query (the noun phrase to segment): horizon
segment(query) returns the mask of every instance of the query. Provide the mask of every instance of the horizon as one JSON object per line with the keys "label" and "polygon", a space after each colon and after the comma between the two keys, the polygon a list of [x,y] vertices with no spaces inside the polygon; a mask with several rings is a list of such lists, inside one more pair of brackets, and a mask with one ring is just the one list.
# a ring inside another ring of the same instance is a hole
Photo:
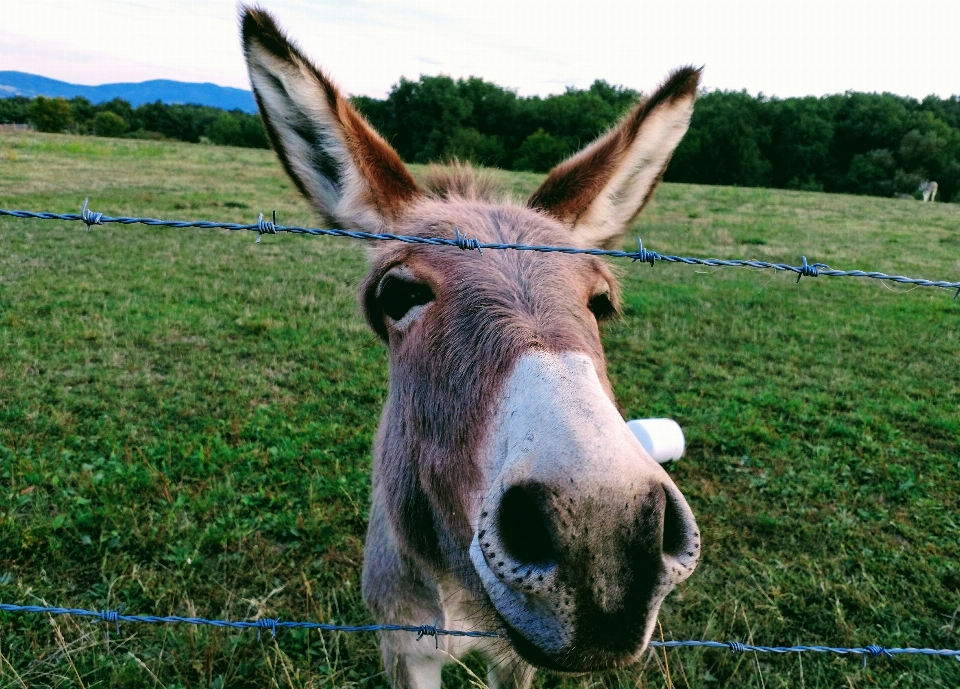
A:
{"label": "horizon", "polygon": [[[228,86],[209,81],[200,82],[198,81],[187,81],[163,78],[154,78],[137,81],[126,81],[95,83],[84,83],[72,81],[65,81],[43,74],[28,72],[24,72],[20,70],[0,70],[0,73],[9,73],[13,72],[46,79],[58,81],[72,85],[87,87],[94,87],[107,86],[121,84],[129,84],[136,85],[159,81],[167,81],[179,83],[216,86],[222,88],[240,88],[238,87]],[[250,92],[250,88],[244,90]]]}
{"label": "horizon", "polygon": [[[817,95],[809,94],[802,96],[782,96],[760,92],[752,93],[744,89],[739,90],[712,88],[708,86],[701,86],[701,92],[712,92],[716,91],[733,92],[746,91],[751,97],[775,100],[785,100],[793,98],[824,98],[841,95],[848,92],[857,93],[889,94],[900,98],[912,98],[919,101],[931,96],[943,99],[960,98],[960,93],[954,93],[944,96],[937,94],[929,94],[919,97],[887,91],[856,91],[849,89],[843,92],[826,93]],[[72,85],[86,87],[94,87],[118,85],[138,85],[153,82],[166,81],[176,83],[238,89],[253,94],[249,88],[234,87],[208,81],[204,82],[194,82],[163,78],[146,79],[141,81],[109,82],[91,84],[76,82],[66,82],[46,75],[24,72],[17,70],[0,70],[0,73],[7,72],[17,72],[31,76],[59,81]],[[415,80],[402,74],[400,79],[404,78],[413,81],[425,76],[449,76],[454,79],[470,79],[478,75],[470,75],[466,77],[454,77],[445,74],[431,75],[420,74]],[[563,91],[544,95],[538,94],[523,95],[518,93],[518,97],[523,98],[537,96],[544,98],[556,95],[562,95]],[[490,82],[508,91],[517,92],[517,88]],[[609,84],[616,88],[632,88],[621,84]],[[348,97],[361,97],[366,94],[352,94]],[[389,93],[388,92],[377,99],[385,99]],[[585,90],[589,88],[589,83],[580,90]],[[0,97],[14,97],[0,95]]]}
{"label": "horizon", "polygon": [[[960,94],[960,82],[943,66],[954,64],[954,30],[960,23],[960,4],[941,0],[924,4],[923,12],[904,12],[899,2],[759,0],[641,0],[626,6],[611,0],[595,0],[590,3],[556,0],[544,14],[542,2],[497,2],[470,0],[451,5],[443,0],[280,0],[262,3],[303,50],[349,94],[383,98],[400,79],[445,74],[455,79],[476,76],[526,96],[562,93],[568,87],[584,89],[597,79],[648,93],[675,67],[686,64],[705,65],[704,88],[780,98],[835,95],[849,91],[887,93],[921,99],[931,94],[944,98]],[[238,40],[237,7],[232,0],[91,0],[81,5],[67,0],[35,0],[10,10],[0,33],[0,70],[21,71],[84,86],[162,80],[212,84],[250,90]]]}

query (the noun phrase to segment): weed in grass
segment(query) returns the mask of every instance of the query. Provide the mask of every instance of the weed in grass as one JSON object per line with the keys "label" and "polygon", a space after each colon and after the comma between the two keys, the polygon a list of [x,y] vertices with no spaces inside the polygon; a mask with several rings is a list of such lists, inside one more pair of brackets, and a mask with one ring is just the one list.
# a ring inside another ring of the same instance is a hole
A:
{"label": "weed in grass", "polygon": [[[272,236],[255,246],[249,233],[105,226],[3,220],[0,259],[0,600],[110,608],[125,603],[130,612],[248,619],[258,615],[346,623],[369,622],[358,593],[369,488],[369,448],[386,387],[386,353],[358,316],[355,289],[365,268],[362,247],[347,240]],[[696,512],[704,540],[704,559],[693,577],[667,598],[660,617],[665,638],[741,639],[755,642],[959,646],[960,508],[960,310],[944,291],[892,287],[851,279],[803,279],[767,272],[614,263],[624,282],[624,317],[604,330],[612,381],[625,416],[670,416],[684,425],[688,455],[668,468]],[[258,687],[385,686],[375,636],[284,631],[273,639],[229,630],[122,625],[119,634],[82,620],[0,617],[0,687],[71,686]],[[800,255],[837,266],[956,280],[960,270],[955,241],[958,206],[786,191],[664,185],[634,229],[651,250],[742,259],[744,246],[768,259],[796,263]],[[276,209],[282,223],[317,224],[269,152],[182,144],[2,132],[0,159],[15,153],[17,164],[0,166],[0,206],[74,213],[89,194],[93,210],[113,214],[245,220]],[[856,686],[958,686],[960,663],[933,659],[873,659],[742,655],[716,651],[681,650],[645,654],[636,667],[585,679],[538,675],[537,687]],[[446,686],[467,687],[485,672],[477,657],[445,670]],[[493,173],[519,199],[536,187],[538,175]]]}

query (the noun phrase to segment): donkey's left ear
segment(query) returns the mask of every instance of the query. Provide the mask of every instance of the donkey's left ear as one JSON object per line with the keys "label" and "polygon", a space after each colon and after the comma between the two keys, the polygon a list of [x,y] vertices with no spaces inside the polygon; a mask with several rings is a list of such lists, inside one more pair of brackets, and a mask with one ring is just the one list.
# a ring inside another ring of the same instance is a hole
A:
{"label": "donkey's left ear", "polygon": [[610,248],[618,246],[633,220],[646,204],[660,181],[675,149],[688,128],[701,72],[700,68],[686,67],[675,71],[652,96],[639,104],[616,126],[586,148],[555,167],[528,202],[529,206],[543,211],[570,226],[574,235],[572,241],[579,246]]}
{"label": "donkey's left ear", "polygon": [[242,44],[255,97],[267,135],[290,177],[326,220],[348,228],[379,232],[388,221],[401,215],[420,192],[414,180],[396,152],[365,120],[327,77],[317,68],[288,40],[268,13],[258,8],[241,7]]}

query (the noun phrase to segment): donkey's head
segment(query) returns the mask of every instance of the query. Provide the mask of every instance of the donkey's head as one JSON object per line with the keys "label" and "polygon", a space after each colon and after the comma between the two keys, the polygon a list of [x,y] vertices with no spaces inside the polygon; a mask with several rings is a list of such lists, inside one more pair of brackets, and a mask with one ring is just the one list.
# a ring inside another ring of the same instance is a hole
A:
{"label": "donkey's head", "polygon": [[[699,533],[691,511],[669,476],[646,454],[618,413],[607,376],[598,323],[618,313],[617,282],[602,261],[593,257],[511,251],[459,251],[454,248],[385,243],[371,250],[372,267],[361,288],[365,318],[390,351],[390,387],[375,446],[374,507],[388,522],[393,545],[430,575],[453,573],[507,633],[515,649],[531,663],[561,671],[585,671],[630,662],[647,645],[663,596],[693,571],[700,553]],[[290,176],[324,219],[347,229],[454,238],[456,231],[483,242],[615,247],[660,180],[673,151],[688,127],[699,76],[697,69],[681,69],[602,138],[556,167],[524,206],[492,200],[465,168],[421,189],[391,147],[360,116],[327,77],[290,44],[265,12],[246,10],[243,21],[244,47],[255,95],[269,138]]]}

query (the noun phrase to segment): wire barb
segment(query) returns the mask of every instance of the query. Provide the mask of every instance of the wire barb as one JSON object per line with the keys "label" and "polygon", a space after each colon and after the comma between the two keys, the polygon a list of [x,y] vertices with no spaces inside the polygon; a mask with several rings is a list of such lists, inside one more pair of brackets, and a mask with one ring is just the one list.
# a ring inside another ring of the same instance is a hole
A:
{"label": "wire barb", "polygon": [[258,642],[261,638],[261,632],[265,630],[270,630],[273,638],[277,637],[276,636],[277,625],[281,619],[261,618],[256,621],[256,625],[258,630],[257,637]]}
{"label": "wire barb", "polygon": [[746,651],[746,649],[743,643],[736,641],[731,641],[726,643],[733,653],[740,654]]}
{"label": "wire barb", "polygon": [[874,644],[864,647],[864,652],[862,656],[863,662],[863,667],[865,668],[867,664],[867,657],[877,657],[881,655],[885,655],[890,658],[893,657],[885,647]]}
{"label": "wire barb", "polygon": [[819,268],[823,268],[830,269],[826,264],[820,263],[808,264],[806,256],[802,256],[802,264],[799,268],[796,283],[799,283],[800,279],[805,276],[812,277],[818,277],[819,273]]}
{"label": "wire barb", "polygon": [[460,232],[459,227],[455,227],[455,240],[456,246],[462,250],[477,250],[481,255],[482,253],[481,245],[478,240],[474,238],[468,238]]}
{"label": "wire barb", "polygon": [[98,614],[99,620],[91,620],[94,622],[101,621],[115,624],[116,632],[119,633],[119,619],[122,612],[123,605],[119,611],[106,609],[101,609]]}
{"label": "wire barb", "polygon": [[438,630],[435,623],[434,625],[422,625],[417,630],[417,640],[419,640],[426,636],[430,636],[434,637],[436,649],[439,647],[439,643]]}
{"label": "wire barb", "polygon": [[269,234],[277,234],[276,223],[276,212],[274,209],[273,214],[273,221],[264,222],[262,213],[259,214],[256,227],[258,232],[258,234],[254,244],[259,244],[264,233]]}
{"label": "wire barb", "polygon": [[655,261],[662,258],[657,252],[648,250],[643,247],[641,237],[637,238],[638,249],[636,253],[631,255],[632,262],[640,261],[654,266]]}
{"label": "wire barb", "polygon": [[90,211],[88,208],[88,203],[89,199],[85,198],[82,204],[80,218],[86,224],[88,232],[92,231],[90,226],[96,224],[100,226],[103,215],[102,213]]}

